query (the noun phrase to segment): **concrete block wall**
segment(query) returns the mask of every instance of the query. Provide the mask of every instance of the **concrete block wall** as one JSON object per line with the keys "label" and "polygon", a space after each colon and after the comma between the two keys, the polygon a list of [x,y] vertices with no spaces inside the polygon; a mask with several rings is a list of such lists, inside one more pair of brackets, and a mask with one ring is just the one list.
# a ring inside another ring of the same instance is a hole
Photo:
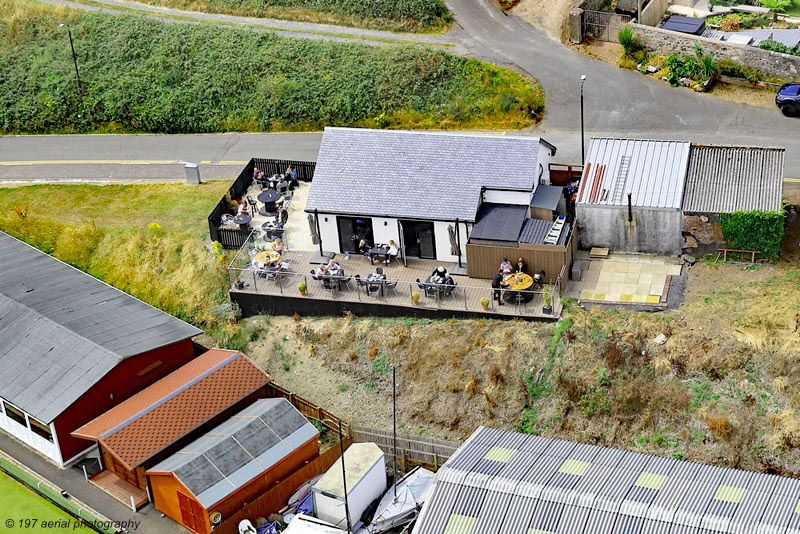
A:
{"label": "concrete block wall", "polygon": [[578,204],[576,216],[580,248],[605,247],[613,251],[651,253],[675,256],[681,253],[684,242],[682,235],[683,223],[682,213],[678,209],[633,208],[633,226],[629,228],[627,207],[606,206]]}
{"label": "concrete block wall", "polygon": [[637,33],[641,36],[643,42],[649,50],[657,54],[666,56],[673,53],[694,55],[694,46],[696,42],[702,46],[706,54],[712,54],[717,61],[728,60],[752,69],[783,79],[800,79],[800,56],[793,56],[765,50],[750,46],[729,43],[638,24],[631,24]]}

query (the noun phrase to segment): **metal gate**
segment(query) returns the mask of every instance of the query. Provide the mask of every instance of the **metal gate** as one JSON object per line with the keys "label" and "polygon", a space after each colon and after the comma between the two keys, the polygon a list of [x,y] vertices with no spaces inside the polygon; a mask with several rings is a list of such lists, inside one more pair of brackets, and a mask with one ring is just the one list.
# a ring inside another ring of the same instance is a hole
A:
{"label": "metal gate", "polygon": [[631,20],[631,16],[599,11],[587,10],[583,12],[583,39],[591,38],[609,42],[618,42],[618,31]]}

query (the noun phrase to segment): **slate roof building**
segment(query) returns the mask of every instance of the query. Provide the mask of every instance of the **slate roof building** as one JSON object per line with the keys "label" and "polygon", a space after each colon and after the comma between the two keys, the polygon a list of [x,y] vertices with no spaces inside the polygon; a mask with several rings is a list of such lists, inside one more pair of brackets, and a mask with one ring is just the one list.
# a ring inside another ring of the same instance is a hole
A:
{"label": "slate roof building", "polygon": [[70,436],[72,431],[195,357],[192,338],[202,331],[96,279],[0,231],[0,428],[63,467],[91,450],[85,441]]}
{"label": "slate roof building", "polygon": [[266,396],[265,389],[268,379],[267,374],[240,352],[213,348],[73,432],[74,437],[97,442],[105,470],[93,476],[93,481],[107,490],[112,486],[126,488],[129,494],[121,496],[113,491],[113,495],[129,503],[131,494],[142,505],[147,502],[145,473],[147,469],[211,427],[260,397]]}
{"label": "slate roof building", "polygon": [[211,531],[211,516],[221,521],[240,509],[244,503],[250,502],[319,454],[318,441],[319,433],[287,399],[270,398],[257,400],[222,423],[147,470],[156,509],[195,532],[205,534]]}
{"label": "slate roof building", "polygon": [[327,127],[324,133],[305,210],[317,216],[323,250],[343,253],[356,251],[361,238],[372,244],[396,241],[407,257],[451,261],[463,259],[453,252],[447,226],[453,226],[459,249],[463,250],[483,202],[529,207],[534,193],[540,183],[549,184],[549,161],[556,151],[554,146],[539,137],[507,136],[341,128]]}
{"label": "slate roof building", "polygon": [[412,534],[567,534],[608,532],[638,534],[736,532],[800,533],[800,480],[694,463],[490,428],[480,427],[437,472],[435,484],[422,510]]}

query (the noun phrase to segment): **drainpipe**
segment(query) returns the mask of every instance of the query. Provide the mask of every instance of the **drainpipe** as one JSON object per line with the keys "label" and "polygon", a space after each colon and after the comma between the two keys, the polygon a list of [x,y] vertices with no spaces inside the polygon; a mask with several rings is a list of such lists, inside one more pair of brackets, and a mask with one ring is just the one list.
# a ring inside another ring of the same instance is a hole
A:
{"label": "drainpipe", "polygon": [[627,197],[628,201],[628,218],[629,232],[631,236],[632,234],[632,219],[633,221],[632,212],[632,193],[628,193]]}
{"label": "drainpipe", "polygon": [[455,228],[457,241],[458,253],[459,251],[458,258],[458,263],[459,267],[462,267],[462,257],[460,238],[459,220],[457,217],[455,223]]}

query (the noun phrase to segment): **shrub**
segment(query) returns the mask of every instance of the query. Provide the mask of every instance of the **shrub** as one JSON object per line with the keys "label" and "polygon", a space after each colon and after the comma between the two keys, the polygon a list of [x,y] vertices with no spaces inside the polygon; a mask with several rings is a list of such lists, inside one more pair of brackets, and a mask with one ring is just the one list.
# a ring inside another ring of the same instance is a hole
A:
{"label": "shrub", "polygon": [[771,39],[767,39],[760,42],[759,45],[760,49],[768,50],[791,55],[800,56],[800,50],[794,49],[783,44],[777,41]]}
{"label": "shrub", "polygon": [[700,70],[701,74],[705,80],[715,80],[719,73],[719,67],[718,63],[714,59],[711,54],[702,56],[700,63]]}
{"label": "shrub", "polygon": [[760,0],[761,5],[769,9],[775,13],[774,19],[777,20],[777,13],[786,11],[792,4],[792,0]]}
{"label": "shrub", "polygon": [[740,211],[729,214],[720,214],[720,223],[723,237],[729,248],[759,251],[763,257],[769,260],[776,260],[780,253],[784,229],[784,212],[751,210],[753,211]]}
{"label": "shrub", "polygon": [[723,18],[720,22],[720,30],[724,32],[732,32],[739,31],[741,26],[742,22],[741,18],[735,15],[728,15]]}
{"label": "shrub", "polygon": [[618,40],[623,49],[623,55],[629,58],[633,58],[636,53],[642,51],[645,47],[631,26],[626,25],[618,31]]}
{"label": "shrub", "polygon": [[[523,127],[535,121],[545,107],[542,88],[519,74],[489,64],[422,47],[376,46],[286,38],[270,33],[202,25],[176,24],[134,16],[70,11],[60,19],[30,11],[25,0],[9,0],[0,7],[5,15],[0,27],[0,133],[106,132],[112,124],[117,131],[170,133],[300,130],[320,129],[323,125],[354,126],[374,125],[373,118],[383,114],[386,127],[427,127],[448,128],[473,126]],[[84,88],[83,99],[76,94],[74,73],[58,20],[70,22]]]}

